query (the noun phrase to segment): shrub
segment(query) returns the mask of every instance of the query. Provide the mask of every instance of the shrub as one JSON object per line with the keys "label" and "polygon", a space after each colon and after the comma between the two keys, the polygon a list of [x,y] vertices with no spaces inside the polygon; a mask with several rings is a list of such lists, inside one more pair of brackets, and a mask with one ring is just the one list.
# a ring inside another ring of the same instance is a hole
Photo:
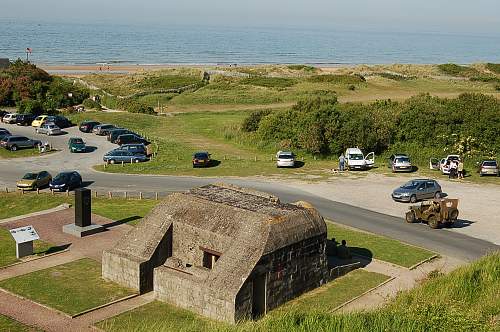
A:
{"label": "shrub", "polygon": [[353,85],[349,85],[348,88],[348,90],[353,91],[357,88]]}
{"label": "shrub", "polygon": [[256,76],[250,77],[242,80],[240,84],[246,84],[250,85],[266,87],[271,88],[285,88],[290,87],[298,83],[295,79],[288,78],[272,77],[267,77]]}
{"label": "shrub", "polygon": [[324,75],[316,75],[312,76],[307,79],[309,82],[316,83],[322,83],[343,84],[353,84],[365,82],[367,80],[361,75],[338,75],[326,74]]}
{"label": "shrub", "polygon": [[87,109],[93,109],[98,110],[100,111],[102,109],[100,104],[97,102],[91,99],[85,99],[82,104]]}
{"label": "shrub", "polygon": [[179,88],[191,85],[197,83],[201,83],[201,79],[196,77],[189,76],[173,75],[163,75],[161,76],[150,76],[145,78],[138,84],[140,88],[151,89],[172,89]]}
{"label": "shrub", "polygon": [[499,84],[495,86],[495,90],[498,91],[500,91],[500,84]]}
{"label": "shrub", "polygon": [[449,64],[442,64],[438,65],[438,69],[445,74],[455,76],[470,76],[479,74],[479,72],[475,69],[470,67],[457,65],[452,63],[447,63]]}
{"label": "shrub", "polygon": [[500,83],[500,78],[493,76],[475,76],[468,79],[471,81],[476,81],[490,83]]}
{"label": "shrub", "polygon": [[387,79],[389,79],[397,81],[402,81],[414,79],[417,77],[413,76],[407,76],[399,74],[394,73],[382,72],[381,73],[377,73],[377,75]]}
{"label": "shrub", "polygon": [[247,132],[253,132],[257,130],[259,126],[260,122],[265,115],[266,117],[269,113],[270,115],[270,110],[257,110],[259,111],[254,111],[249,114],[244,120],[241,127],[242,131]]}
{"label": "shrub", "polygon": [[304,71],[309,72],[313,72],[317,70],[315,67],[307,65],[295,64],[293,65],[288,65],[287,68],[291,70]]}
{"label": "shrub", "polygon": [[125,111],[132,113],[152,114],[150,115],[156,114],[156,113],[153,108],[142,103],[134,99],[120,99],[118,102],[118,108]]}
{"label": "shrub", "polygon": [[500,64],[494,63],[487,63],[486,66],[487,69],[497,74],[500,74]]}

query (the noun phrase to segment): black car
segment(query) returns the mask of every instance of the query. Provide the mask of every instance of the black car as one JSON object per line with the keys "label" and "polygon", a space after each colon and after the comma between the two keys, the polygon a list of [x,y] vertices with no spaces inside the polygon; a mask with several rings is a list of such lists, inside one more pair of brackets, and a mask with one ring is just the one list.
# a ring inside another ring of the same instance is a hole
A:
{"label": "black car", "polygon": [[37,147],[41,145],[41,141],[28,138],[24,136],[5,136],[0,142],[0,147],[3,147],[9,150],[14,151],[18,150],[20,148],[32,148]]}
{"label": "black car", "polygon": [[117,128],[109,131],[107,136],[107,140],[113,143],[115,143],[117,139],[120,135],[129,134],[135,134],[129,130],[121,128]]}
{"label": "black car", "polygon": [[122,150],[129,151],[135,154],[146,155],[147,155],[147,149],[145,145],[143,144],[124,144],[114,150]]}
{"label": "black car", "polygon": [[141,144],[148,145],[149,143],[148,141],[141,137],[137,135],[133,134],[123,134],[125,135],[120,135],[116,140],[116,144],[120,145],[127,144]]}
{"label": "black car", "polygon": [[58,116],[49,116],[45,119],[44,123],[53,123],[59,127],[60,128],[67,128],[72,126],[73,125],[70,120],[62,116],[56,115]]}
{"label": "black car", "polygon": [[210,165],[211,161],[211,155],[207,152],[198,152],[194,153],[192,161],[193,168],[198,167],[207,167]]}
{"label": "black car", "polygon": [[11,136],[11,134],[7,129],[1,128],[0,129],[0,140],[1,140],[6,137]]}
{"label": "black car", "polygon": [[91,133],[93,129],[95,126],[100,124],[100,122],[87,120],[88,121],[83,121],[79,126],[79,130],[82,132],[87,133]]}
{"label": "black car", "polygon": [[31,114],[18,114],[16,120],[17,125],[26,126],[31,126],[32,122],[36,117],[35,115]]}
{"label": "black car", "polygon": [[52,179],[49,184],[49,188],[54,191],[68,191],[72,189],[81,187],[83,183],[81,175],[75,171],[70,172],[62,172]]}

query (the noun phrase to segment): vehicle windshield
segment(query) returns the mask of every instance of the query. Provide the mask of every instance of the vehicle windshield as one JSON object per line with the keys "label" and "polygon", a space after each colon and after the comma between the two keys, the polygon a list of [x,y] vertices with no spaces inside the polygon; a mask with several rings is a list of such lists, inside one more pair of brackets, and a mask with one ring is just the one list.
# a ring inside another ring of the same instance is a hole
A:
{"label": "vehicle windshield", "polygon": [[414,181],[410,181],[408,182],[402,186],[401,187],[401,188],[406,189],[414,189],[422,182]]}
{"label": "vehicle windshield", "polygon": [[75,144],[82,144],[84,143],[82,139],[76,138],[78,139],[73,139],[72,143]]}
{"label": "vehicle windshield", "polygon": [[208,159],[208,154],[206,153],[196,153],[194,156],[195,159]]}
{"label": "vehicle windshield", "polygon": [[68,181],[69,177],[69,174],[65,173],[60,173],[62,174],[58,174],[54,179],[54,181],[59,181],[64,182]]}
{"label": "vehicle windshield", "polygon": [[364,158],[365,157],[361,154],[350,154],[349,157],[349,159],[354,160],[363,160]]}
{"label": "vehicle windshield", "polygon": [[396,159],[396,163],[409,163],[410,161],[411,160],[407,157],[399,157],[397,158]]}
{"label": "vehicle windshield", "polygon": [[495,167],[497,166],[497,162],[495,161],[484,161],[483,164],[483,166]]}
{"label": "vehicle windshield", "polygon": [[457,156],[451,156],[447,159],[450,160],[454,160],[455,161],[459,159],[459,157]]}
{"label": "vehicle windshield", "polygon": [[37,174],[35,173],[28,173],[24,175],[23,178],[23,179],[28,180],[35,180],[37,178]]}

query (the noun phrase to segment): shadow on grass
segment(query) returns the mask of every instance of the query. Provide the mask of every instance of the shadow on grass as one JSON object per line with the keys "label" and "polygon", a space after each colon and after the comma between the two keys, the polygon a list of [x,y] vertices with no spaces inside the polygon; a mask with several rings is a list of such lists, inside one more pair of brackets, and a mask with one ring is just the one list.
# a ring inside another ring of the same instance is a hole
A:
{"label": "shadow on grass", "polygon": [[109,223],[102,225],[105,229],[107,229],[124,224],[137,220],[143,218],[140,216],[132,216],[125,218]]}
{"label": "shadow on grass", "polygon": [[348,253],[352,257],[348,258],[345,258],[345,251],[341,248],[340,243],[333,239],[327,239],[327,250],[328,268],[331,269],[337,267],[351,264],[355,263],[359,263],[361,267],[365,267],[371,262],[373,258],[373,254],[370,250],[366,248],[356,247],[352,247],[348,246]]}

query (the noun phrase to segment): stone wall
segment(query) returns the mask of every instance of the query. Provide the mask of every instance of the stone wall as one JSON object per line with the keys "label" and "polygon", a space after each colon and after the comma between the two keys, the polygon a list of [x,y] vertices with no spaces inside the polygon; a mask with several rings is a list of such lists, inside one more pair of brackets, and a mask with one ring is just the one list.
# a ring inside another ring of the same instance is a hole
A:
{"label": "stone wall", "polygon": [[164,265],[154,270],[154,291],[157,299],[195,312],[199,314],[215,320],[225,321],[231,323],[235,323],[235,310],[234,301],[223,297],[221,292],[211,289],[208,285],[191,275],[170,269]]}

